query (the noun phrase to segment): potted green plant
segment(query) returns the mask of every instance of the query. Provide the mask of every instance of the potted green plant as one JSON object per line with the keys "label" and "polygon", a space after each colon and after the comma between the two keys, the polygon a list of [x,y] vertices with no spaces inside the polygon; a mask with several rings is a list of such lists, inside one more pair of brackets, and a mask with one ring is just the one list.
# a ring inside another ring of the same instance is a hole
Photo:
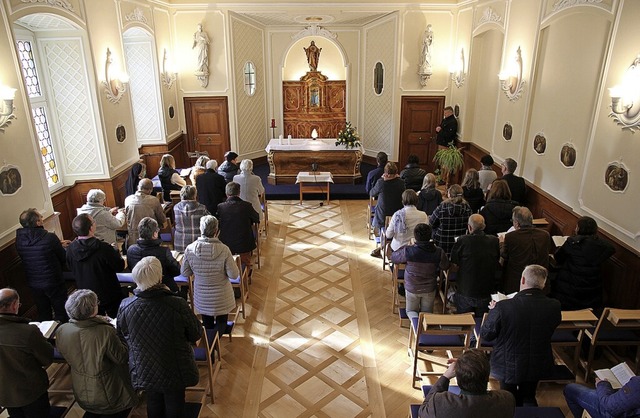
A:
{"label": "potted green plant", "polygon": [[452,144],[448,147],[439,149],[434,156],[433,161],[438,166],[441,172],[441,178],[445,181],[448,187],[451,180],[451,177],[463,168],[464,164],[464,160],[462,152]]}
{"label": "potted green plant", "polygon": [[360,146],[360,138],[356,128],[352,126],[351,122],[345,122],[345,128],[338,133],[336,142],[335,143],[336,146],[343,145],[348,149],[354,148]]}

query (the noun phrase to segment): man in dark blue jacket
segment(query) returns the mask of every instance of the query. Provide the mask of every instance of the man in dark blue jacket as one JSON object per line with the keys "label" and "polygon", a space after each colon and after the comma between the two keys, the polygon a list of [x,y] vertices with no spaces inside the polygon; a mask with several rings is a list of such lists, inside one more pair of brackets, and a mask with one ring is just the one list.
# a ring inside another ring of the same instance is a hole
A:
{"label": "man in dark blue jacket", "polygon": [[252,263],[251,256],[253,250],[257,248],[256,241],[252,228],[253,224],[258,224],[260,220],[259,214],[255,210],[250,202],[243,201],[240,197],[240,185],[232,181],[226,185],[226,189],[227,200],[218,206],[218,216],[220,233],[219,238],[221,242],[228,246],[233,254],[239,254],[243,265],[249,266],[250,272]]}
{"label": "man in dark blue jacket", "polygon": [[[22,260],[26,275],[27,282],[38,311],[37,321],[44,321],[54,319],[61,322],[67,322],[68,318],[64,306],[67,299],[67,289],[63,277],[63,269],[65,265],[65,250],[63,245],[68,245],[69,241],[62,241],[54,234],[44,229],[42,215],[35,209],[31,208],[22,212],[19,219],[22,227],[16,231],[16,249]],[[54,313],[52,317],[52,307]]]}
{"label": "man in dark blue jacket", "polygon": [[490,310],[481,330],[482,339],[495,342],[491,357],[491,375],[500,381],[500,388],[513,393],[516,399],[516,406],[537,406],[535,395],[538,381],[542,378],[550,375],[554,364],[551,343],[552,334],[561,321],[561,310],[559,301],[546,297],[543,292],[548,272],[543,266],[532,264],[524,269],[520,285],[520,291],[512,298],[498,302],[492,301],[489,306]]}

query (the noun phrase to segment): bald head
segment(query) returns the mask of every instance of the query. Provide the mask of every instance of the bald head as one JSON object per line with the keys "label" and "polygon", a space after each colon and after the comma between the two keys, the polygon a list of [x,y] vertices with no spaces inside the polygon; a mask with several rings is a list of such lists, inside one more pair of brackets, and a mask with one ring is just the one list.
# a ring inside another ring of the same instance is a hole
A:
{"label": "bald head", "polygon": [[16,290],[9,288],[0,289],[0,313],[4,313],[17,314],[19,307],[19,296]]}
{"label": "bald head", "polygon": [[151,194],[151,193],[153,189],[153,183],[151,179],[145,178],[141,179],[138,185],[138,190],[146,194]]}
{"label": "bald head", "polygon": [[470,232],[483,231],[485,228],[485,221],[483,216],[479,214],[472,214],[469,218],[468,220],[468,224]]}

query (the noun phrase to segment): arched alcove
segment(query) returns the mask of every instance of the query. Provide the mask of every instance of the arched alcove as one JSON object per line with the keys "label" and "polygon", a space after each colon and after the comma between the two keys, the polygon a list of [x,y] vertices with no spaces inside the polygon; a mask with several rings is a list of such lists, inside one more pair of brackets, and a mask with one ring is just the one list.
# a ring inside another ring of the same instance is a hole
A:
{"label": "arched alcove", "polygon": [[286,52],[283,63],[282,76],[282,81],[293,80],[298,80],[309,71],[306,54],[304,48],[308,47],[313,40],[318,48],[322,48],[317,69],[330,80],[346,80],[346,60],[343,53],[338,45],[333,41],[328,38],[315,36],[308,36],[295,41]]}

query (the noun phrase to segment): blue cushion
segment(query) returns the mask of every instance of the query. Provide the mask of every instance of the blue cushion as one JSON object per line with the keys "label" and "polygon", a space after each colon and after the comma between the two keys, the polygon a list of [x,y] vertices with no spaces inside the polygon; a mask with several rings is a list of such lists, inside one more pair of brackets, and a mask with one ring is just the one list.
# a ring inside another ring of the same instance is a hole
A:
{"label": "blue cushion", "polygon": [[411,417],[414,418],[418,418],[419,410],[421,404],[412,404],[410,405],[410,409]]}
{"label": "blue cushion", "polygon": [[53,358],[54,361],[65,361],[64,357],[62,355],[57,348],[54,347]]}
{"label": "blue cushion", "polygon": [[571,330],[556,329],[553,334],[551,340],[552,343],[568,342],[574,343],[578,342],[577,331]]}
{"label": "blue cushion", "polygon": [[241,282],[241,278],[240,276],[234,279],[232,278],[229,278],[230,283],[236,285],[240,284]]}
{"label": "blue cushion", "polygon": [[174,282],[175,280],[176,284],[188,284],[189,282],[189,281],[188,277],[182,276],[184,275],[174,276]]}
{"label": "blue cushion", "polygon": [[164,233],[160,233],[159,235],[160,239],[164,242],[173,242],[171,233],[167,232]]}
{"label": "blue cushion", "polygon": [[123,272],[121,273],[116,273],[118,280],[121,283],[135,283],[132,276],[132,273]]}
{"label": "blue cushion", "polygon": [[[454,385],[450,385],[448,389],[448,392],[455,394],[460,394],[461,390],[460,387]],[[422,387],[423,395],[426,399],[427,394],[428,394],[432,387],[431,385],[423,385]]]}
{"label": "blue cushion", "polygon": [[607,330],[601,331],[598,335],[598,341],[636,341],[640,342],[640,335],[634,331],[621,329],[613,329],[611,330]]}
{"label": "blue cushion", "polygon": [[515,410],[514,418],[564,418],[564,414],[563,414],[561,409],[557,407],[526,407],[516,407]]}
{"label": "blue cushion", "polygon": [[183,413],[183,417],[186,418],[196,418],[199,416],[202,405],[201,403],[190,402],[186,402],[184,406]]}
{"label": "blue cushion", "polygon": [[399,315],[400,319],[408,319],[408,317],[407,313],[406,308],[399,308]]}
{"label": "blue cushion", "polygon": [[[420,336],[419,346],[442,347],[451,346],[458,347],[464,347],[464,338],[459,335],[424,335],[424,334]],[[418,323],[419,317],[412,317],[411,320],[413,329],[417,330]]]}

